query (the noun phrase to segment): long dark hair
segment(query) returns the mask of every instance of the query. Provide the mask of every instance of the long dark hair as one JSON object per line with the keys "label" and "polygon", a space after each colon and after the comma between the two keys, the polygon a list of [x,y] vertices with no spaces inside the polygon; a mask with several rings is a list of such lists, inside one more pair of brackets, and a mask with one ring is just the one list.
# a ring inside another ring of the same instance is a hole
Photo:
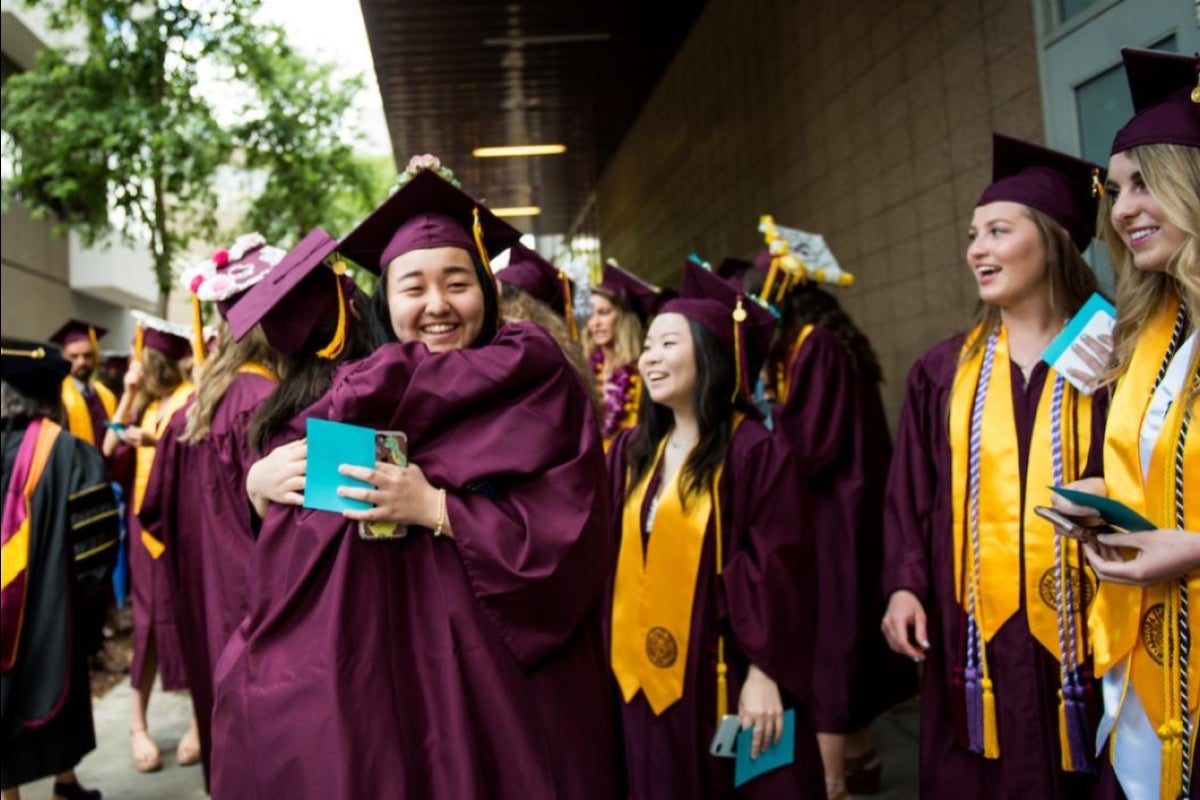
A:
{"label": "long dark hair", "polygon": [[[699,440],[682,467],[681,492],[685,506],[688,499],[705,491],[724,460],[733,429],[733,412],[742,406],[732,400],[737,381],[733,361],[714,335],[698,322],[688,319],[696,365],[696,378],[692,400],[699,431]],[[668,435],[673,425],[673,412],[667,407],[654,402],[644,389],[638,411],[638,425],[631,437],[626,456],[631,478],[626,489],[627,495],[638,485],[652,465],[660,441]]]}
{"label": "long dark hair", "polygon": [[[768,354],[766,366],[768,376],[787,375],[789,351],[805,326],[809,324],[832,332],[858,372],[872,384],[883,382],[882,369],[869,341],[831,293],[811,281],[796,285],[778,306],[782,319],[779,332]],[[749,270],[743,278],[743,290],[758,295],[765,279],[757,270]]]}
{"label": "long dark hair", "polygon": [[[472,262],[484,297],[484,318],[478,338],[468,347],[474,348],[488,344],[497,332],[500,318],[499,301],[495,279],[484,268],[478,253],[471,251],[466,251]],[[399,341],[391,325],[390,309],[388,305],[387,268],[384,266],[370,302],[371,312],[370,323],[375,344],[380,345]]]}
{"label": "long dark hair", "polygon": [[249,442],[257,453],[265,453],[271,438],[302,411],[329,390],[335,370],[343,364],[369,355],[375,348],[369,314],[364,315],[369,319],[361,319],[356,310],[369,308],[370,301],[366,294],[356,288],[347,300],[352,307],[346,318],[346,343],[340,355],[333,359],[325,359],[313,355],[327,345],[335,333],[336,318],[332,318],[313,332],[300,350],[286,359],[281,370],[282,379],[276,389],[260,407],[250,425]]}

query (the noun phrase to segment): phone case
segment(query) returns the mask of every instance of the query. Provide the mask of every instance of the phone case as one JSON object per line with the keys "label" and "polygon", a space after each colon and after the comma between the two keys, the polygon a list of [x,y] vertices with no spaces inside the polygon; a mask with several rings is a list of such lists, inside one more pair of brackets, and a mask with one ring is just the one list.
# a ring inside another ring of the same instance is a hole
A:
{"label": "phone case", "polygon": [[1099,533],[1113,533],[1118,531],[1099,517],[1077,517],[1065,514],[1053,508],[1044,506],[1037,506],[1033,509],[1037,515],[1052,523],[1057,534],[1077,541],[1092,542]]}
{"label": "phone case", "polygon": [[737,742],[739,733],[741,729],[740,719],[739,715],[725,714],[718,725],[710,746],[710,754],[717,757],[730,758],[736,757]]}
{"label": "phone case", "polygon": [[[407,465],[407,435],[399,431],[375,431],[376,449],[376,461],[403,467]],[[371,522],[359,522],[359,538],[369,541],[386,541],[406,538],[407,534],[407,526],[388,521],[375,521]]]}

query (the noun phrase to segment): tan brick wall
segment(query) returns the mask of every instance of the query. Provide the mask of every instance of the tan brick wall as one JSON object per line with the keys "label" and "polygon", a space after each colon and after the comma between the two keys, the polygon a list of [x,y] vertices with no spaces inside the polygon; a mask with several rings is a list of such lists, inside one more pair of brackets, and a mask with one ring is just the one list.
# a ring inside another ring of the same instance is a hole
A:
{"label": "tan brick wall", "polygon": [[1032,4],[999,0],[712,0],[604,173],[598,189],[598,212],[603,253],[659,282],[676,285],[683,260],[692,251],[715,263],[727,255],[752,256],[762,241],[756,229],[759,214],[771,212],[780,223],[822,233],[844,267],[856,275],[856,285],[838,295],[874,343],[886,373],[885,399],[894,424],[908,367],[927,347],[964,326],[974,305],[974,282],[965,265],[965,235],[973,205],[990,176],[990,133],[993,129],[1040,142],[1043,137]]}

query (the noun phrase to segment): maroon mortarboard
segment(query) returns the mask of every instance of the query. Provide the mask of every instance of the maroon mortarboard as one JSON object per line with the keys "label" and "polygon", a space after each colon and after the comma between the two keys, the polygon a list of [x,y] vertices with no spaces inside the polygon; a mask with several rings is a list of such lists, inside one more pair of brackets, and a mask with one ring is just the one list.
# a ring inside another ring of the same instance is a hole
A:
{"label": "maroon mortarboard", "polygon": [[658,313],[679,313],[701,324],[715,336],[729,355],[734,359],[738,372],[739,389],[744,399],[751,399],[757,376],[768,353],[778,320],[774,312],[754,298],[747,295],[713,272],[704,262],[692,255],[685,264],[680,296],[665,303]]}
{"label": "maroon mortarboard", "polygon": [[498,279],[519,289],[548,306],[557,314],[565,319],[573,339],[578,337],[574,316],[573,303],[574,286],[567,274],[533,250],[517,242],[511,249],[508,265],[495,274]]}
{"label": "maroon mortarboard", "polygon": [[134,360],[141,360],[143,348],[150,348],[175,361],[182,359],[193,353],[190,337],[191,332],[188,327],[176,324],[139,310],[132,310],[131,314],[137,322],[134,341]]}
{"label": "maroon mortarboard", "polygon": [[651,284],[629,271],[621,267],[610,259],[604,266],[601,283],[595,288],[612,296],[619,303],[633,310],[644,322],[659,311],[663,304],[674,296],[669,292]]}
{"label": "maroon mortarboard", "polygon": [[[429,169],[420,169],[341,241],[340,252],[363,267],[378,274],[395,258],[409,251],[442,247],[456,247],[480,254],[486,267],[490,258],[515,244],[520,239],[520,233],[450,182]],[[483,251],[476,245],[476,220]]]}
{"label": "maroon mortarboard", "polygon": [[60,392],[64,380],[70,372],[70,362],[66,360],[58,349],[26,341],[7,341],[0,357],[0,378],[25,396],[36,399],[54,396]]}
{"label": "maroon mortarboard", "polygon": [[1161,52],[1126,48],[1121,50],[1135,114],[1116,134],[1111,152],[1115,154],[1138,146],[1156,144],[1172,144],[1200,148],[1200,58]]}
{"label": "maroon mortarboard", "polygon": [[[716,269],[716,274],[727,281],[736,288],[740,288],[747,273],[756,268],[756,263],[746,260],[727,256]],[[768,267],[769,265],[769,253],[768,255]]]}
{"label": "maroon mortarboard", "polygon": [[71,319],[63,325],[49,337],[49,341],[63,347],[78,341],[90,341],[97,352],[99,352],[99,338],[107,334],[107,329],[99,327],[78,319]]}
{"label": "maroon mortarboard", "polygon": [[127,353],[105,352],[101,354],[101,369],[123,374],[128,368],[131,356]]}
{"label": "maroon mortarboard", "polygon": [[984,190],[976,206],[1002,201],[1016,202],[1043,212],[1060,224],[1080,249],[1085,249],[1093,238],[1100,191],[1104,178],[1104,170],[1096,164],[1034,144],[996,133],[993,137],[993,183]]}
{"label": "maroon mortarboard", "polygon": [[269,345],[286,356],[299,353],[317,330],[336,322],[335,335],[314,354],[324,358],[333,358],[340,354],[345,342],[349,297],[354,287],[352,280],[345,272],[344,262],[330,263],[328,258],[338,248],[338,242],[321,228],[315,228],[290,250],[266,277],[246,292],[229,311],[227,318],[233,336],[239,341],[260,323]]}

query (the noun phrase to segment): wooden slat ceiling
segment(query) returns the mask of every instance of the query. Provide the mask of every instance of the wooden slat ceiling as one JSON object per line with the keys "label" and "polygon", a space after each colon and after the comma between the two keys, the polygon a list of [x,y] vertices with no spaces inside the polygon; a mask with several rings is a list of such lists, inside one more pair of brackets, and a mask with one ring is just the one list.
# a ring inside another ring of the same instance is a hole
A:
{"label": "wooden slat ceiling", "polygon": [[[464,188],[493,207],[537,204],[544,210],[539,217],[512,220],[519,228],[541,235],[595,231],[588,217],[589,200],[601,173],[705,3],[701,0],[515,0],[509,3],[462,0],[360,0],[396,160],[401,169],[412,154],[434,152],[462,180]],[[478,160],[470,154],[477,146],[565,143],[566,155]]]}

